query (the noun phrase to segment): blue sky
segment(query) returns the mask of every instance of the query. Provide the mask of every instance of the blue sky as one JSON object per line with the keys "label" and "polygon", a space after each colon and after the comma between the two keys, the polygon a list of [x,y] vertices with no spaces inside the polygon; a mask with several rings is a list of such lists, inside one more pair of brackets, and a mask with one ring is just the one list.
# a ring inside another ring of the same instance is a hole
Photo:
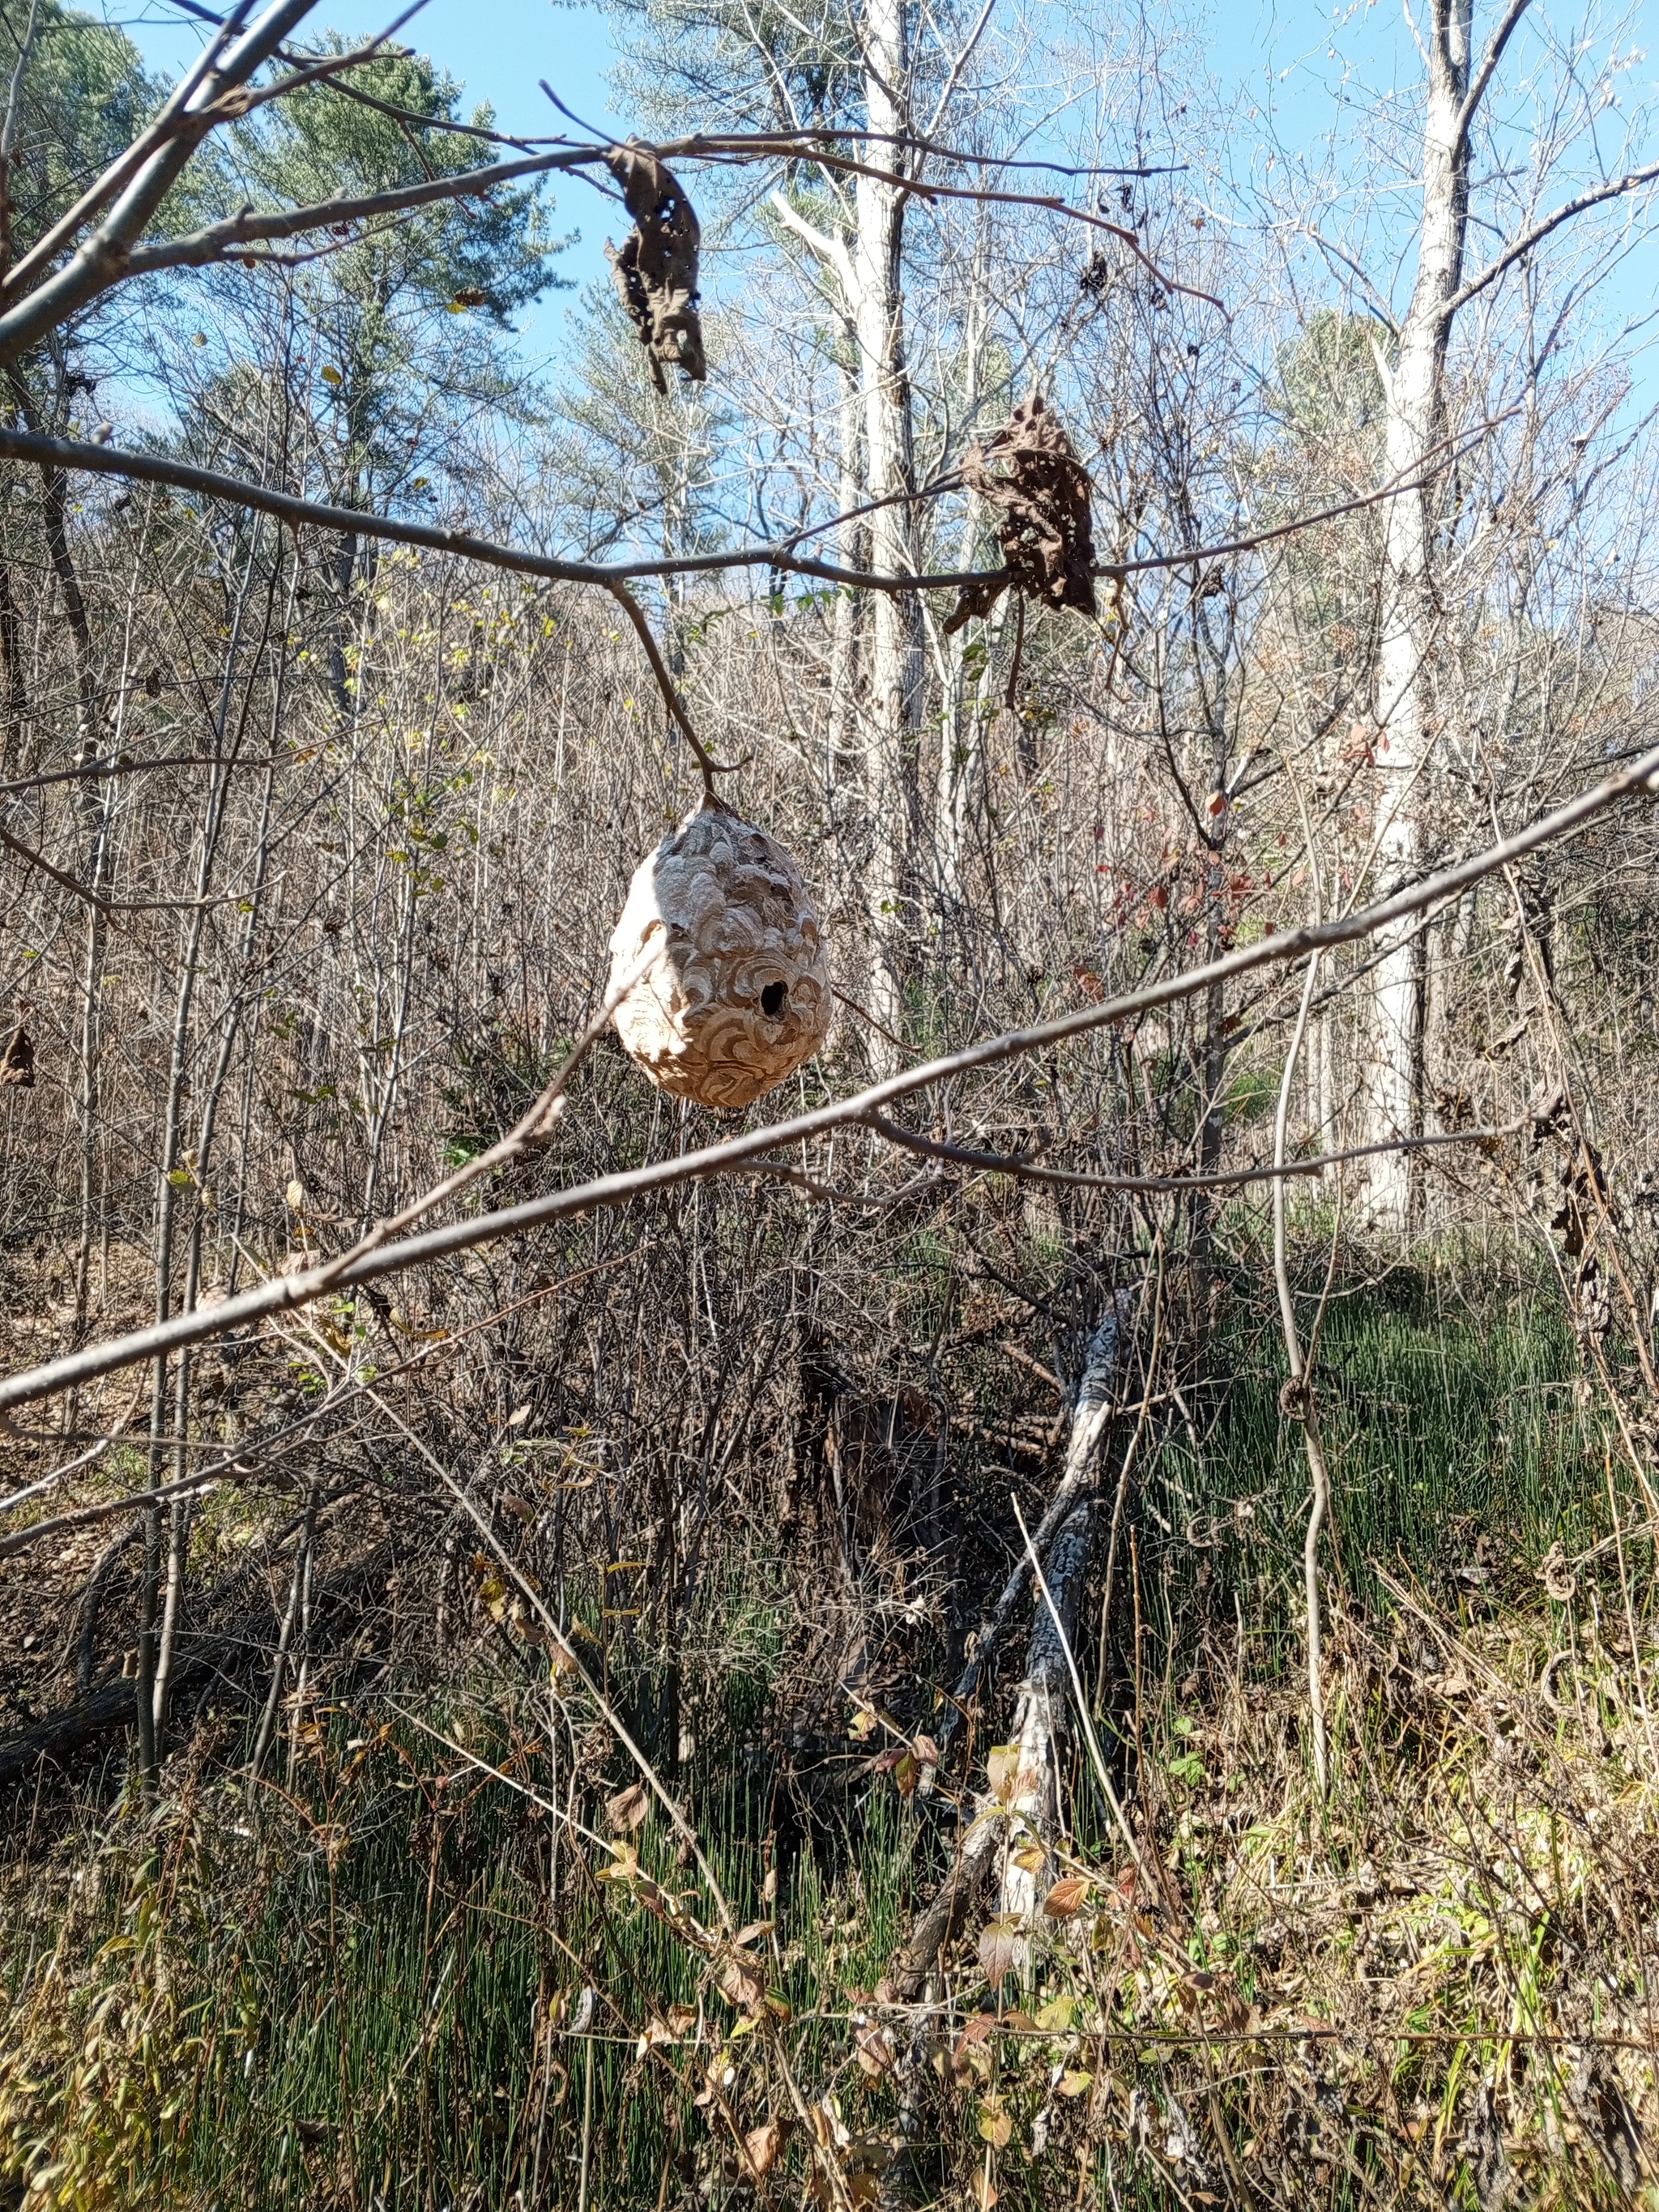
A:
{"label": "blue sky", "polygon": [[[613,58],[606,21],[593,9],[552,4],[552,0],[429,0],[404,35],[465,85],[469,106],[488,100],[503,131],[542,136],[566,127],[538,88],[544,76],[575,112],[603,128],[625,136],[626,124],[611,112],[605,74]],[[199,48],[201,31],[164,0],[123,6],[116,0],[103,11],[133,39],[153,67],[173,75]],[[557,227],[580,233],[578,241],[559,258],[560,274],[580,287],[605,273],[603,242],[608,227],[618,237],[617,209],[574,181],[556,195]],[[520,321],[527,351],[539,358],[556,354],[574,293],[556,292]],[[336,27],[349,34],[371,35],[402,10],[392,0],[374,8],[359,0],[319,7],[314,27]]]}
{"label": "blue sky", "polygon": [[[1306,148],[1341,126],[1346,76],[1361,97],[1418,84],[1422,70],[1398,0],[1173,0],[1168,11],[1197,29],[1198,45],[1224,107],[1237,102],[1238,127],[1224,154],[1240,179],[1260,167],[1269,141]],[[489,100],[505,131],[538,134],[560,126],[538,83],[544,76],[577,112],[600,126],[624,136],[629,121],[611,112],[607,74],[613,59],[608,19],[599,9],[560,0],[429,0],[404,33],[465,84],[469,101]],[[202,32],[167,0],[100,0],[110,19],[127,30],[155,68],[174,72],[197,49]],[[560,260],[561,273],[580,287],[604,275],[603,240],[618,211],[574,180],[559,190],[556,221],[580,237]],[[1659,288],[1659,251],[1645,247],[1626,262],[1603,303],[1625,313],[1645,313]],[[525,348],[533,360],[557,357],[575,293],[555,293],[523,319]],[[394,0],[339,0],[318,9],[313,25],[362,36],[381,28],[398,11]],[[1653,96],[1655,69],[1646,64],[1631,72],[1631,101]],[[1497,13],[1496,0],[1476,0],[1477,39]],[[1526,58],[1518,40],[1511,60],[1522,66]]]}

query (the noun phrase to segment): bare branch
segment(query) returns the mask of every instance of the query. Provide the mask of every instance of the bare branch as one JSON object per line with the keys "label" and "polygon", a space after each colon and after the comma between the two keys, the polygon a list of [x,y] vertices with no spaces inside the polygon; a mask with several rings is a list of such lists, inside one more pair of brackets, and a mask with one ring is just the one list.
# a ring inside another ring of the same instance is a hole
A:
{"label": "bare branch", "polygon": [[1319,1175],[1328,1168],[1385,1152],[1457,1144],[1492,1142],[1518,1133],[1519,1124],[1395,1139],[1294,1161],[1286,1165],[1256,1165],[1206,1175],[1121,1176],[1048,1168],[1014,1155],[988,1153],[922,1136],[873,1111],[865,1117],[868,1125],[890,1142],[924,1156],[989,1172],[1054,1186],[1153,1194],[1237,1188],[1261,1182],[1279,1182],[1288,1176]]}
{"label": "bare branch", "polygon": [[1659,161],[1571,199],[1519,235],[1480,275],[1470,280],[1435,311],[1442,322],[1448,322],[1466,305],[1561,225],[1593,207],[1659,180]]}
{"label": "bare branch", "polygon": [[1508,43],[1530,4],[1532,0],[1510,0],[1504,16],[1494,31],[1486,54],[1466,95],[1457,119],[1457,133],[1460,143],[1465,138]]}
{"label": "bare branch", "polygon": [[[854,569],[793,553],[800,532],[777,544],[750,544],[724,552],[613,563],[572,560],[536,553],[435,525],[387,517],[321,503],[179,460],[0,427],[0,457],[166,485],[269,514],[289,524],[364,536],[471,559],[490,567],[564,582],[594,585],[611,592],[630,581],[763,566],[862,590],[908,592],[1006,581],[1006,569],[895,574]],[[1194,565],[1240,554],[1422,488],[1487,431],[1510,418],[1507,414],[1431,450],[1433,467],[1311,514],[1221,544],[1094,566],[1096,575],[1119,577]],[[958,487],[959,478],[947,475],[911,496],[939,496]],[[872,501],[854,512],[862,514],[888,502]]]}
{"label": "bare branch", "polygon": [[106,220],[69,262],[0,319],[0,362],[11,362],[124,276],[135,244],[204,137],[232,112],[222,104],[252,78],[313,4],[313,0],[275,0],[262,17],[216,65],[202,76],[186,102],[175,111],[169,101],[166,129],[158,143],[149,132],[137,143],[154,148],[133,171],[131,155],[121,158],[95,188],[101,205],[118,177],[129,178]]}
{"label": "bare branch", "polygon": [[1358,942],[1468,887],[1531,853],[1569,836],[1626,797],[1659,789],[1659,746],[1515,836],[1357,913],[1276,933],[1191,970],[1029,1028],[1010,1031],[891,1076],[853,1097],[729,1139],[380,1246],[342,1273],[333,1261],[270,1279],[252,1291],[70,1354],[0,1381],[0,1415],[133,1364],[223,1334],[267,1316],[296,1310],[320,1297],[539,1227],[749,1164],[768,1153],[860,1121],[903,1097],[969,1073],[1017,1059],[1188,998],[1236,976],[1333,946]]}
{"label": "bare branch", "polygon": [[[347,197],[295,210],[259,212],[251,208],[182,239],[133,249],[118,275],[143,276],[169,268],[204,266],[234,258],[248,246],[420,208],[442,201],[479,195],[525,177],[581,167],[603,160],[608,149],[596,146],[528,156],[450,176],[434,178],[371,195]],[[3,343],[5,325],[0,319],[0,343]]]}

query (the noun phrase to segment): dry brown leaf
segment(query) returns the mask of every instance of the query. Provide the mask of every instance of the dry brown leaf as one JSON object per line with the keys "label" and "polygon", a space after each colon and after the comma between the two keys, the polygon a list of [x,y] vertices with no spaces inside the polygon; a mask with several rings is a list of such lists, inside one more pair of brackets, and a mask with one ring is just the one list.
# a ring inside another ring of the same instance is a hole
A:
{"label": "dry brown leaf", "polygon": [[1017,1917],[1005,1915],[988,1920],[980,1936],[977,1958],[994,1987],[1000,1984],[1015,1966],[1025,1948],[1023,1924]]}
{"label": "dry brown leaf", "polygon": [[606,1800],[607,1820],[614,1834],[629,1834],[638,1830],[646,1818],[649,1800],[643,1784],[636,1784],[625,1788]]}
{"label": "dry brown leaf", "polygon": [[21,1016],[0,1058],[0,1085],[26,1089],[35,1087],[35,1060],[34,1047]]}
{"label": "dry brown leaf", "polygon": [[754,2011],[763,2002],[765,1989],[756,1963],[734,1952],[728,1952],[720,1962],[716,1979],[720,1991],[734,2007],[745,2011]]}
{"label": "dry brown leaf", "polygon": [[751,2176],[757,2180],[763,2179],[771,2170],[787,2138],[787,2127],[785,2122],[773,2118],[750,2131],[744,2137],[745,2155]]}
{"label": "dry brown leaf", "polygon": [[1005,1805],[1012,1801],[1018,1777],[1019,1764],[1019,1750],[1018,1745],[1003,1745],[992,1747],[988,1755],[988,1785],[993,1796]]}

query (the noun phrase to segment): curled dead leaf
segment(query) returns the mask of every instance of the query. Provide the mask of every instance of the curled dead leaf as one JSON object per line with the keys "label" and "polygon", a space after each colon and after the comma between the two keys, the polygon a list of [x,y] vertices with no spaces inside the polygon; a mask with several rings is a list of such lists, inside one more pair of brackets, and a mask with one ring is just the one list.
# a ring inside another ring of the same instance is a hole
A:
{"label": "curled dead leaf", "polygon": [[0,1057],[0,1085],[25,1089],[35,1087],[35,1055],[33,1045],[21,1015]]}
{"label": "curled dead leaf", "polygon": [[1004,1805],[1012,1802],[1018,1773],[1019,1751],[1018,1745],[1002,1745],[992,1747],[988,1755],[988,1785],[992,1796]]}
{"label": "curled dead leaf", "polygon": [[1562,1544],[1559,1540],[1553,1544],[1541,1565],[1538,1578],[1543,1584],[1548,1595],[1558,1603],[1569,1604],[1576,1595],[1578,1585],[1577,1575],[1566,1560]]}
{"label": "curled dead leaf", "polygon": [[645,1820],[649,1801],[644,1785],[636,1784],[625,1788],[606,1800],[607,1820],[614,1834],[629,1834],[638,1830]]}
{"label": "curled dead leaf", "polygon": [[755,2011],[763,2002],[764,1987],[758,1965],[736,1951],[728,1951],[720,1962],[715,1979],[721,1993],[735,2007],[743,2011]]}
{"label": "curled dead leaf", "polygon": [[783,2119],[772,2118],[749,2132],[744,2138],[745,2158],[751,2177],[757,2180],[763,2179],[771,2170],[787,2139],[788,2125]]}
{"label": "curled dead leaf", "polygon": [[[986,500],[994,512],[1009,581],[1041,605],[1067,607],[1092,616],[1096,612],[1090,478],[1063,427],[1048,411],[1040,391],[1017,407],[1008,422],[963,457],[963,482]],[[1006,585],[1000,580],[965,586],[945,628],[949,633],[988,613]]]}

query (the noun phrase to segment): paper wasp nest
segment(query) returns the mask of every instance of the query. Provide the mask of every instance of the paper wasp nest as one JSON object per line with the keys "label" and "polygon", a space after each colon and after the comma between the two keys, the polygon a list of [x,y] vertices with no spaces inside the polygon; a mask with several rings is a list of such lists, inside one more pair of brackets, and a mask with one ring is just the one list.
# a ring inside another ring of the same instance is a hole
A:
{"label": "paper wasp nest", "polygon": [[643,959],[648,965],[617,1008],[613,1019],[625,1049],[650,1080],[669,1092],[721,1110],[740,1109],[783,1081],[820,1048],[829,1030],[832,1008],[828,960],[817,915],[794,860],[770,836],[721,805],[706,805],[686,818],[636,870],[611,943],[611,989],[614,992]]}

